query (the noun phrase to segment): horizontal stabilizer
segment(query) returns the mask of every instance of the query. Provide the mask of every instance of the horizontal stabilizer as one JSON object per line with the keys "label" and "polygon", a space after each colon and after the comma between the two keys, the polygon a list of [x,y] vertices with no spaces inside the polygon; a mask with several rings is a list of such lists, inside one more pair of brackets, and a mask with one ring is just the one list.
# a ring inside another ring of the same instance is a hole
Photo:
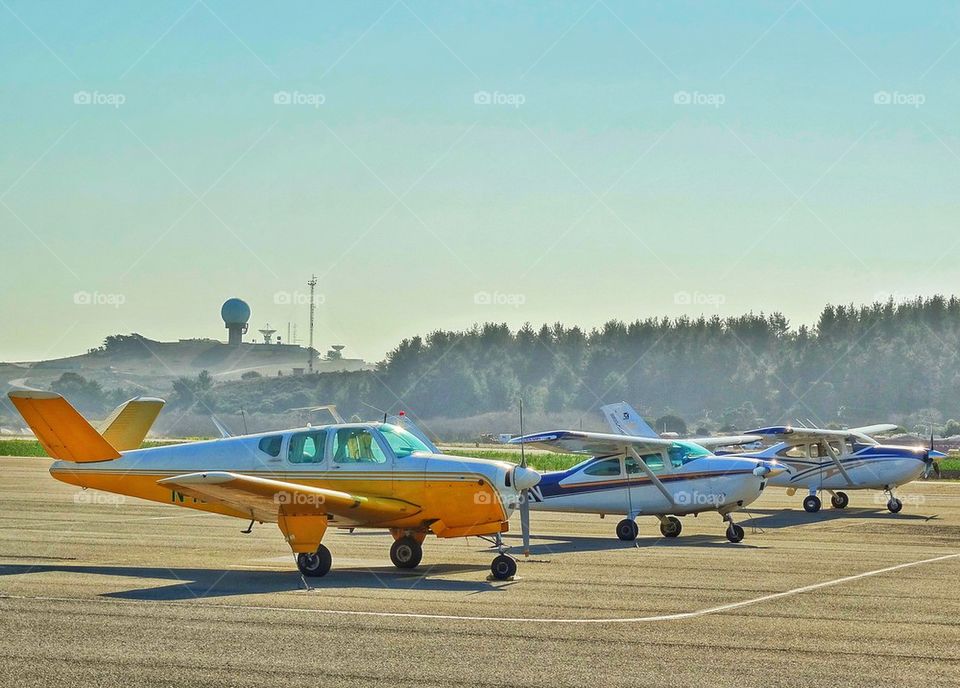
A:
{"label": "horizontal stabilizer", "polygon": [[118,451],[60,395],[51,392],[33,391],[12,391],[7,395],[30,427],[48,455],[56,459],[74,462],[89,462],[111,460],[121,457]]}
{"label": "horizontal stabilizer", "polygon": [[102,422],[100,429],[102,434],[112,447],[119,451],[125,451],[140,448],[145,438],[165,403],[162,399],[147,397],[136,397],[117,407],[109,417]]}

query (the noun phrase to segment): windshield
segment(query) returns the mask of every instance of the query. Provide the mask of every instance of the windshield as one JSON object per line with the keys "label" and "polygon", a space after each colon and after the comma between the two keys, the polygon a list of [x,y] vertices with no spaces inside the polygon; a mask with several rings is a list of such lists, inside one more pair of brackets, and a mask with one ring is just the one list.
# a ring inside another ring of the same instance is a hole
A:
{"label": "windshield", "polygon": [[386,424],[381,424],[380,429],[382,435],[392,449],[397,458],[404,458],[415,452],[425,452],[430,453],[431,450],[418,438],[407,430],[397,426]]}
{"label": "windshield", "polygon": [[701,446],[691,442],[680,442],[674,442],[669,451],[671,463],[676,467],[683,465],[695,459],[712,456],[708,450]]}

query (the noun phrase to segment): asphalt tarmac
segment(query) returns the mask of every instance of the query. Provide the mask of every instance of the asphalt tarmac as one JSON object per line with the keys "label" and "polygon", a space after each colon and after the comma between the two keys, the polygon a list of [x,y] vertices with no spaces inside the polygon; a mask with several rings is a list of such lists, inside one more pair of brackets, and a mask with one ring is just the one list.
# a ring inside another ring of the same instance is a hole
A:
{"label": "asphalt tarmac", "polygon": [[[960,482],[919,482],[901,489],[904,511],[891,515],[874,493],[852,492],[849,508],[806,515],[798,497],[770,491],[737,520],[747,529],[743,543],[728,544],[719,515],[686,517],[680,538],[663,540],[654,518],[641,518],[637,543],[622,543],[614,535],[615,517],[533,513],[534,550],[512,582],[488,579],[493,554],[482,540],[426,540],[422,566],[414,572],[398,571],[389,562],[390,535],[379,531],[330,532],[324,542],[333,552],[333,570],[306,590],[275,524],[257,525],[249,536],[240,532],[247,524],[224,517],[90,491],[55,482],[47,473],[48,460],[0,457],[0,686],[121,686],[578,686],[933,686],[960,685]],[[513,532],[505,541],[519,545]]]}

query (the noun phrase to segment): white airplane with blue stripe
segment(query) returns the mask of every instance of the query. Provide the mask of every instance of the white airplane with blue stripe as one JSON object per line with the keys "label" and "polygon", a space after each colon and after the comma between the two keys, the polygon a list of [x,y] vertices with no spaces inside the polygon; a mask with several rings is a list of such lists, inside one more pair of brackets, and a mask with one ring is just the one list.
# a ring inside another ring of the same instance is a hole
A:
{"label": "white airplane with blue stripe", "polygon": [[614,434],[577,431],[557,431],[537,433],[511,439],[511,443],[557,452],[589,455],[588,459],[567,470],[542,473],[540,483],[529,491],[531,510],[625,515],[616,528],[617,537],[625,541],[635,540],[640,532],[635,519],[643,515],[659,518],[661,535],[671,538],[681,534],[682,524],[678,517],[705,512],[718,512],[727,524],[726,537],[732,542],[740,542],[744,536],[744,529],[734,522],[731,514],[757,499],[770,478],[782,470],[775,462],[738,456],[716,456],[709,448],[755,442],[759,437],[755,435],[685,440],[661,439],[626,402],[602,407]]}
{"label": "white airplane with blue stripe", "polygon": [[888,494],[887,509],[897,514],[904,506],[894,493],[895,488],[928,475],[935,462],[946,455],[933,449],[932,440],[929,448],[885,445],[879,443],[870,435],[897,429],[894,424],[879,424],[842,430],[784,426],[773,426],[753,430],[749,433],[781,441],[761,451],[736,454],[753,459],[776,461],[786,470],[770,478],[770,486],[786,487],[789,496],[801,489],[808,490],[802,505],[807,512],[814,513],[821,509],[820,492],[830,493],[833,508],[844,509],[850,502],[845,490],[880,490]]}

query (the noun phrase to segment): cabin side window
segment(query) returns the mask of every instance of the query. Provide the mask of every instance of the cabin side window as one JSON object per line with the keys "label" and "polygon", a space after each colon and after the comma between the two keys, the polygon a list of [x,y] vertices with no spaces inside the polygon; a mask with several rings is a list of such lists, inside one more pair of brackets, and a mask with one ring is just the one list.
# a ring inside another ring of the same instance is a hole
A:
{"label": "cabin side window", "polygon": [[342,428],[337,431],[334,437],[333,450],[333,459],[336,464],[355,463],[371,463],[382,464],[386,463],[386,456],[370,431],[364,428]]}
{"label": "cabin side window", "polygon": [[321,463],[325,457],[326,431],[313,431],[297,433],[291,436],[288,452],[288,458],[291,463]]}
{"label": "cabin side window", "polygon": [[593,464],[584,469],[584,473],[591,476],[614,477],[620,476],[621,471],[619,459],[606,459]]}
{"label": "cabin side window", "polygon": [[264,453],[272,457],[278,457],[281,451],[283,436],[281,435],[263,437],[259,442],[258,447]]}

